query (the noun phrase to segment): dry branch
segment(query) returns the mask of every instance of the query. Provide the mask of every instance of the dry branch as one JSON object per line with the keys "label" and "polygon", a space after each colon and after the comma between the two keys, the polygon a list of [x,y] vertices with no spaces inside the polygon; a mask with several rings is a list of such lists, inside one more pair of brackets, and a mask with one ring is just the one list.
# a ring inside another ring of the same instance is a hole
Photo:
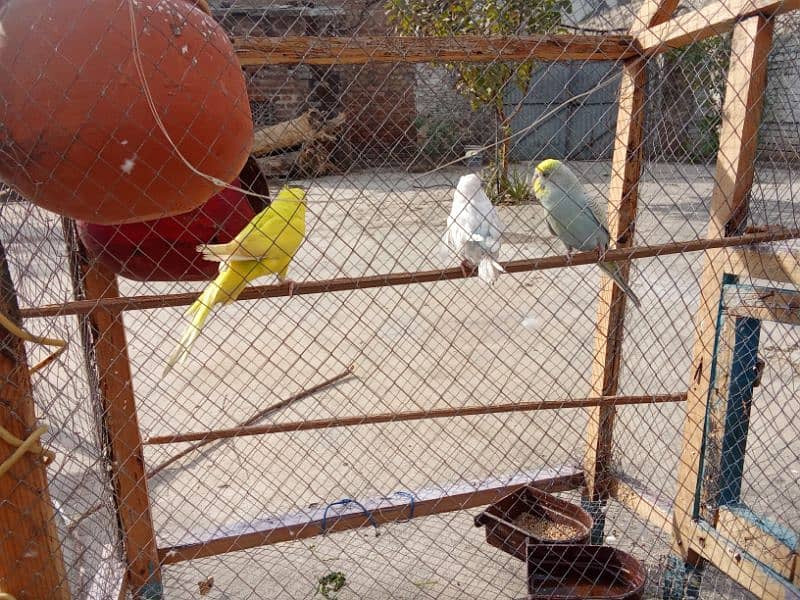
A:
{"label": "dry branch", "polygon": [[[254,425],[260,420],[272,415],[279,411],[332,385],[354,374],[352,364],[343,372],[321,383],[304,390],[288,398],[274,404],[260,411],[246,420],[238,425],[238,427],[246,427]],[[179,453],[162,462],[146,473],[148,478],[155,476],[169,466],[185,456],[214,441],[213,439],[207,439],[198,441]]]}
{"label": "dry branch", "polygon": [[296,150],[258,159],[258,163],[263,173],[269,177],[278,177],[291,173],[299,167],[300,163],[301,150]]}
{"label": "dry branch", "polygon": [[[505,262],[503,266],[510,273],[519,273],[592,264],[604,261],[622,261],[723,248],[787,240],[800,238],[800,230],[793,229],[780,232],[769,232],[715,239],[700,239],[647,246],[640,246],[624,249],[608,250],[602,260],[596,251],[571,255],[561,255]],[[31,318],[87,314],[100,308],[115,311],[142,310],[191,305],[197,298],[197,293],[180,293],[167,295],[146,295],[77,301],[20,309],[21,318]],[[475,273],[465,275],[460,267],[447,269],[386,274],[356,278],[344,278],[296,283],[292,295],[302,295],[371,288],[415,284],[477,277]],[[289,288],[287,284],[249,287],[242,292],[237,301],[289,296]]]}
{"label": "dry branch", "polygon": [[330,141],[335,139],[334,133],[345,121],[345,115],[341,114],[327,121],[324,120],[320,112],[314,109],[310,109],[298,117],[278,124],[263,127],[255,131],[251,154],[257,155],[264,154],[296,146],[314,141]]}
{"label": "dry branch", "polygon": [[641,54],[633,37],[622,35],[589,36],[588,35],[543,35],[486,37],[474,35],[439,37],[366,36],[353,38],[300,36],[270,37],[237,37],[232,41],[241,65],[288,64],[336,65],[376,63],[472,62],[481,63],[498,61],[549,60],[617,60],[634,57]]}
{"label": "dry branch", "polygon": [[[238,426],[247,426],[252,425],[265,418],[346,378],[353,374],[354,366],[350,365],[345,371],[320,383],[261,410],[243,422]],[[146,477],[150,479],[180,459],[215,440],[210,439],[196,442],[177,454],[158,464],[146,473]],[[98,503],[83,513],[68,526],[68,532],[72,533],[85,519],[99,511],[105,505]]]}

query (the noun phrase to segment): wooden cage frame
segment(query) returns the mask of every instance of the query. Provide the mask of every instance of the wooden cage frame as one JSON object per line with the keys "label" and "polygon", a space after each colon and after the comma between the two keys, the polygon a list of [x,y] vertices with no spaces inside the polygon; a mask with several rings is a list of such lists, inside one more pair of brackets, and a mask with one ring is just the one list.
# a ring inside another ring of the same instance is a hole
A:
{"label": "wooden cage frame", "polygon": [[[696,322],[697,335],[687,393],[658,396],[617,396],[622,351],[625,298],[606,276],[600,288],[590,397],[584,399],[354,417],[156,437],[144,441],[139,431],[122,312],[191,304],[196,294],[120,298],[115,276],[84,257],[70,222],[64,222],[75,289],[75,302],[19,310],[10,274],[0,247],[0,310],[17,320],[77,314],[95,403],[110,458],[117,514],[127,562],[127,584],[135,598],[162,599],[161,565],[296,539],[337,531],[485,505],[533,480],[553,491],[582,488],[587,505],[600,506],[612,498],[670,535],[685,579],[695,574],[706,560],[759,597],[780,600],[799,597],[800,574],[799,551],[759,529],[742,516],[722,508],[709,521],[698,518],[697,504],[708,401],[712,388],[717,316],[726,279],[737,276],[800,284],[800,265],[795,257],[752,244],[799,238],[799,230],[741,231],[753,178],[756,139],[775,15],[800,9],[800,0],[722,0],[671,19],[678,0],[645,0],[629,35],[603,36],[558,35],[490,38],[463,36],[445,38],[361,37],[347,39],[314,37],[234,38],[234,45],[242,65],[293,64],[343,64],[540,59],[546,61],[623,60],[609,200],[609,227],[616,246],[606,258],[623,262],[626,279],[630,259],[702,251],[705,257]],[[359,510],[337,512],[337,516],[301,515],[197,544],[158,548],[152,520],[142,445],[396,421],[549,409],[585,408],[590,414],[584,468],[533,473],[508,481],[490,481],[419,493],[411,512],[407,499],[364,501],[373,513],[371,521]],[[732,31],[732,49],[707,239],[650,246],[632,247],[641,169],[647,60],[655,54]],[[14,533],[0,537],[0,593],[14,594],[17,600],[69,599],[44,464],[28,452],[0,480],[0,529]],[[660,504],[653,495],[612,474],[610,466],[616,405],[686,401],[686,416],[676,495],[672,507]],[[29,369],[22,341],[0,328],[0,369],[5,375],[0,403],[0,420],[12,434],[24,440],[36,427]],[[465,276],[457,269],[299,283],[293,293],[306,294],[457,279]],[[506,263],[508,272],[522,272],[598,262],[595,252]],[[737,317],[799,320],[796,313],[789,314],[776,303],[764,299],[754,311]],[[286,285],[248,287],[239,300],[288,295]],[[759,547],[780,545],[783,553],[759,553]],[[0,439],[2,456],[16,448]],[[602,518],[594,536],[602,536]]]}

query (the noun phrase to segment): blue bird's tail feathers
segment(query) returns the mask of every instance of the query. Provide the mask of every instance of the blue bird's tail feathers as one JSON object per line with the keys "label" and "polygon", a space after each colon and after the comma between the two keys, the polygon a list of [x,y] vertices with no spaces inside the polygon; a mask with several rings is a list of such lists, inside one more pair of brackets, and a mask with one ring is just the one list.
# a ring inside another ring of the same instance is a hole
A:
{"label": "blue bird's tail feathers", "polygon": [[598,266],[612,278],[615,283],[623,292],[634,305],[637,309],[641,309],[641,302],[633,291],[623,279],[619,271],[618,265],[615,263],[600,263]]}

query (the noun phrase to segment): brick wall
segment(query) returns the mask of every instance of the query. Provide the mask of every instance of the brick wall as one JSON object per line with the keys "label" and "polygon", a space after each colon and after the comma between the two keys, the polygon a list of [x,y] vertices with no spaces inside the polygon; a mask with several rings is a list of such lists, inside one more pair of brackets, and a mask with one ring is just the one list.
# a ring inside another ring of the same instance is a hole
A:
{"label": "brick wall", "polygon": [[[348,118],[344,135],[335,148],[342,165],[398,166],[407,164],[416,154],[414,79],[413,65],[385,65],[381,64],[337,67],[301,66],[269,66],[245,69],[255,125],[265,125],[291,119],[311,107],[331,113],[346,111]],[[334,0],[316,5],[316,12],[300,6],[276,6],[267,0],[239,0],[225,4],[216,2],[215,14],[225,28],[234,35],[276,36],[289,35],[382,35],[388,32],[381,3],[370,0]]]}
{"label": "brick wall", "polygon": [[415,94],[418,126],[417,138],[420,149],[421,159],[433,162],[452,159],[464,155],[466,145],[485,145],[494,141],[496,132],[496,120],[490,108],[484,108],[474,111],[466,97],[455,88],[455,74],[441,66],[421,64],[415,67]]}
{"label": "brick wall", "polygon": [[[416,137],[414,122],[416,114],[414,64],[375,64],[341,67],[344,106],[351,120],[347,136],[358,164],[382,166],[406,165],[416,156]],[[343,35],[386,35],[392,33],[386,22],[383,3],[370,0],[343,0],[340,4],[346,15],[341,27]]]}
{"label": "brick wall", "polygon": [[759,133],[760,158],[779,161],[800,161],[800,14],[790,14],[778,16],[773,48],[769,58],[767,81],[767,91],[761,127]]}

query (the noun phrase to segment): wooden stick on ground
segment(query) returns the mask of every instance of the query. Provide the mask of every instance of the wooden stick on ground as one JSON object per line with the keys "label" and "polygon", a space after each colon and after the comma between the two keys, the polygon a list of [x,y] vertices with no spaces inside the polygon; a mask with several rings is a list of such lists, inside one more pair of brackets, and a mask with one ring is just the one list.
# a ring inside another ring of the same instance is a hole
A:
{"label": "wooden stick on ground", "polygon": [[[321,383],[300,392],[286,399],[272,405],[260,411],[236,427],[246,427],[254,425],[259,421],[275,413],[336,383],[353,375],[354,369],[354,365],[350,365],[345,371]],[[162,462],[146,473],[147,477],[152,478],[166,468],[180,459],[206,445],[212,443],[214,439],[196,441],[187,448],[179,453]],[[218,442],[218,445],[223,442]]]}
{"label": "wooden stick on ground", "polygon": [[[253,426],[260,420],[272,414],[320,391],[352,375],[354,371],[354,365],[350,365],[345,371],[310,388],[304,390],[286,399],[272,405],[260,411],[238,426]],[[213,439],[199,441],[181,452],[160,463],[146,473],[146,478],[150,479],[178,460],[198,449],[214,441]],[[70,533],[87,518],[101,509],[103,505],[98,503],[82,514],[67,527]]]}

